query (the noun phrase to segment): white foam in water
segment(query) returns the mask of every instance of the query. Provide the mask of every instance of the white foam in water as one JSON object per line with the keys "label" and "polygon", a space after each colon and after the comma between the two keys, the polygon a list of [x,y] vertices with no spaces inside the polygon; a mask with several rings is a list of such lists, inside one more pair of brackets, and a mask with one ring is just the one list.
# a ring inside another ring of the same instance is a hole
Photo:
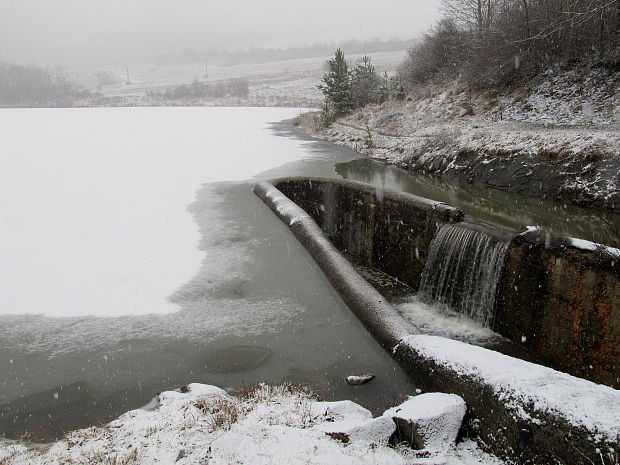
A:
{"label": "white foam in water", "polygon": [[402,315],[413,323],[420,331],[420,333],[444,337],[470,343],[483,343],[502,338],[498,334],[474,321],[464,314],[451,310],[445,306],[436,305],[430,305],[419,301],[416,296],[411,301],[397,305],[397,308]]}
{"label": "white foam in water", "polygon": [[4,109],[0,111],[0,298],[0,314],[41,314],[57,317],[84,315],[114,316],[172,312],[178,308],[167,298],[196,273],[204,256],[198,249],[198,228],[187,209],[202,183],[246,179],[262,171],[299,158],[302,151],[292,149],[295,143],[283,138],[274,138],[266,129],[270,122],[293,117],[299,112],[295,109],[201,108],[108,108],[104,109]]}

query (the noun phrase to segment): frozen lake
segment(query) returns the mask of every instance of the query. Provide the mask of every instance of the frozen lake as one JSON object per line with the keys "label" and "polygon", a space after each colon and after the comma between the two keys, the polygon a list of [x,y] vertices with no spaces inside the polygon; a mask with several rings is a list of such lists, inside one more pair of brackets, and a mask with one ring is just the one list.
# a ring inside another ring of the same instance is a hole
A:
{"label": "frozen lake", "polygon": [[157,110],[141,108],[109,109],[82,109],[0,110],[0,221],[2,232],[0,270],[2,314],[40,314],[57,317],[92,315],[108,317],[172,312],[180,309],[167,298],[196,273],[204,253],[197,249],[198,227],[186,210],[202,183],[247,179],[263,170],[303,157],[294,141],[273,138],[266,129],[268,122],[293,117],[296,111],[287,110],[162,108]]}
{"label": "frozen lake", "polygon": [[[325,151],[317,144],[292,137],[281,137],[271,123],[296,116],[299,110],[235,108],[109,108],[0,110],[0,280],[0,435],[49,439],[69,429],[104,421],[147,402],[156,392],[194,381],[235,388],[259,381],[276,383],[288,380],[309,383],[328,398],[352,398],[378,411],[413,389],[404,375],[355,318],[302,247],[269,209],[251,191],[256,180],[290,174],[336,176],[336,165],[358,157],[343,149]],[[377,380],[361,388],[346,385],[343,376],[366,371],[377,373]]]}

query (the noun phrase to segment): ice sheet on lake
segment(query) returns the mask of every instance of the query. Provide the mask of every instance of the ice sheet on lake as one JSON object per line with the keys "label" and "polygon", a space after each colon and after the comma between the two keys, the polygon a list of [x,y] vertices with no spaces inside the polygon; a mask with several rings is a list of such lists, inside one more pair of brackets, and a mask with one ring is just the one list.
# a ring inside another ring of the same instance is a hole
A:
{"label": "ice sheet on lake", "polygon": [[171,313],[179,308],[167,298],[197,272],[204,254],[198,250],[198,227],[186,210],[202,183],[245,179],[262,171],[299,158],[298,142],[273,136],[265,130],[270,122],[295,116],[299,111],[291,109],[108,108],[104,109],[20,109],[0,110],[0,236],[0,315],[41,314],[54,317],[111,316]]}

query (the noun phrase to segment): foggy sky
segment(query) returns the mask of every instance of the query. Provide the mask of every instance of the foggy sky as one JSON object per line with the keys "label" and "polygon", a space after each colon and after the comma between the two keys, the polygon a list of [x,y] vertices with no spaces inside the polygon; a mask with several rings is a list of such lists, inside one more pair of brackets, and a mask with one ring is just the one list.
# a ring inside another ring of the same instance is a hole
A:
{"label": "foggy sky", "polygon": [[42,64],[95,64],[139,61],[155,55],[181,52],[187,49],[199,51],[216,48],[243,48],[253,46],[276,47],[351,39],[394,38],[412,38],[421,35],[437,18],[437,0],[227,0],[215,2],[211,0],[0,0],[0,61],[35,62]]}

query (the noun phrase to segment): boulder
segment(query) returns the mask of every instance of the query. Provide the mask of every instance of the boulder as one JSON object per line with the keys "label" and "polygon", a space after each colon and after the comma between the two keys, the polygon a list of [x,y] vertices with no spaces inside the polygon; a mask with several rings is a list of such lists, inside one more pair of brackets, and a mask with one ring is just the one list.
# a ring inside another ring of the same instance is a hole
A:
{"label": "boulder", "polygon": [[436,393],[429,393],[413,397],[399,405],[386,411],[383,416],[391,418],[397,426],[398,439],[409,444],[414,449],[419,450],[423,449],[432,452],[440,452],[446,450],[454,445],[466,411],[466,404],[462,398],[454,394]]}
{"label": "boulder", "polygon": [[373,418],[372,413],[358,404],[348,400],[343,401],[327,402],[314,402],[311,406],[311,413],[314,418],[324,422],[354,421],[359,422],[365,421]]}
{"label": "boulder", "polygon": [[351,422],[340,422],[323,424],[318,429],[323,431],[329,436],[344,443],[359,443],[379,445],[388,445],[392,437],[396,432],[396,425],[393,419],[386,416],[383,416],[355,424]]}
{"label": "boulder", "polygon": [[396,425],[392,418],[384,416],[362,423],[346,432],[351,443],[359,442],[368,444],[387,445],[396,431]]}
{"label": "boulder", "polygon": [[375,378],[375,374],[362,374],[360,375],[353,375],[345,377],[345,381],[350,385],[356,385],[354,386],[365,384],[371,381]]}

